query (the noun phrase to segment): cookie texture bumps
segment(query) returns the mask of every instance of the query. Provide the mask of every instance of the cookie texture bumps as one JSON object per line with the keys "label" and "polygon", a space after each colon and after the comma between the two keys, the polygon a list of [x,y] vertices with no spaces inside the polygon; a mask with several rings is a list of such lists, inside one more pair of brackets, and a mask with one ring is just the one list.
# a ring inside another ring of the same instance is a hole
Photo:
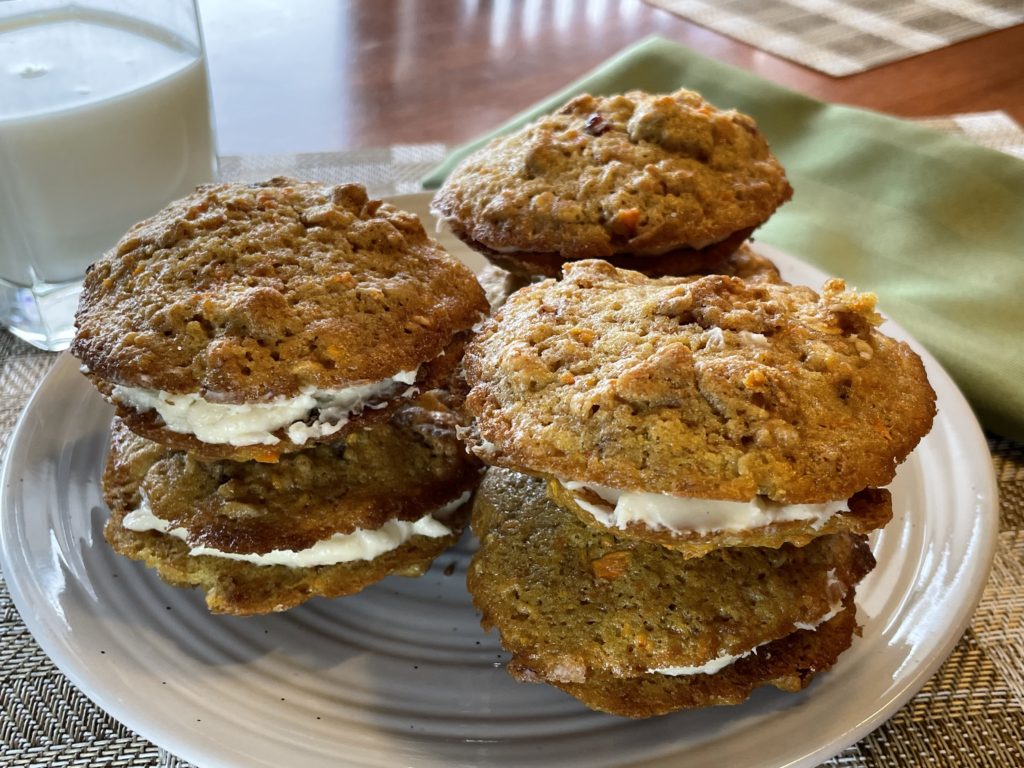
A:
{"label": "cookie texture bumps", "polygon": [[731,252],[793,194],[782,168],[752,118],[736,111],[715,109],[692,90],[657,95],[636,91],[609,97],[579,95],[558,110],[509,135],[495,139],[456,168],[434,198],[433,208],[456,235],[503,267],[516,271],[556,276],[562,261],[584,258],[631,258],[630,267],[678,274],[700,264],[688,253],[708,249],[709,257]]}
{"label": "cookie texture bumps", "polygon": [[887,485],[899,464],[931,426],[936,405],[920,359],[908,346],[881,333],[873,295],[850,292],[840,280],[829,280],[820,294],[806,287],[748,282],[728,276],[653,279],[593,259],[566,265],[565,279],[528,286],[513,294],[467,347],[464,365],[468,387],[467,408],[477,419],[472,448],[486,462],[533,474],[617,488],[702,498],[744,501],[759,495],[783,503],[815,503],[848,498],[864,488]]}
{"label": "cookie texture bumps", "polygon": [[417,217],[368,196],[360,185],[330,186],[278,179],[258,184],[223,184],[204,187],[136,226],[86,274],[73,351],[95,376],[129,385],[155,387],[171,392],[209,392],[228,404],[296,394],[304,385],[333,390],[355,382],[380,380],[438,356],[459,332],[468,330],[487,309],[474,275],[427,236]]}

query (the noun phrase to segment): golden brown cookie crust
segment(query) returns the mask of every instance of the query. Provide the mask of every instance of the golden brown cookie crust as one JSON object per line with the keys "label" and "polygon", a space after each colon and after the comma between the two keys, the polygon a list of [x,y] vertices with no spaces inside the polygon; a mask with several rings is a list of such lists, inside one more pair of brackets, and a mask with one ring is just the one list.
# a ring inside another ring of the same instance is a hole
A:
{"label": "golden brown cookie crust", "polygon": [[471,271],[427,236],[417,216],[370,198],[359,184],[334,186],[277,178],[263,183],[207,185],[131,229],[119,243],[88,270],[76,320],[78,331],[71,350],[95,376],[114,384],[204,395],[223,403],[243,403],[296,395],[302,387],[337,389],[360,383],[383,380],[438,357],[458,333],[468,330],[488,308],[482,292]]}
{"label": "golden brown cookie crust", "polygon": [[760,494],[782,503],[815,503],[848,498],[864,488],[888,485],[897,466],[931,427],[936,401],[919,357],[905,344],[879,333],[873,295],[848,291],[840,280],[827,281],[821,295],[805,287],[746,282],[727,276],[652,279],[593,259],[567,265],[563,281],[546,281],[520,290],[486,323],[468,347],[463,365],[470,391],[465,402],[479,433],[469,444],[485,462],[535,474],[626,490],[639,490],[691,497],[744,501]]}
{"label": "golden brown cookie crust", "polygon": [[875,565],[864,536],[841,534],[817,538],[804,547],[721,549],[696,560],[655,544],[617,537],[584,524],[548,499],[543,481],[503,469],[488,469],[475,498],[471,524],[481,543],[467,573],[467,584],[485,628],[497,627],[503,646],[513,654],[513,663],[548,681],[586,683],[593,672],[632,678],[658,668],[701,665],[723,655],[738,655],[796,631],[798,623],[815,624]]}
{"label": "golden brown cookie crust", "polygon": [[598,673],[584,684],[542,680],[527,668],[514,664],[509,665],[509,673],[517,679],[528,682],[548,682],[573,696],[590,708],[616,715],[637,718],[656,716],[680,710],[742,703],[758,687],[770,685],[787,692],[796,692],[808,686],[816,675],[831,668],[840,654],[850,646],[854,633],[859,634],[851,589],[843,611],[815,630],[800,630],[764,646],[750,656],[740,659],[718,673],[675,677],[651,673],[626,679]]}
{"label": "golden brown cookie crust", "polygon": [[696,276],[704,276],[718,274],[741,278],[748,282],[785,283],[775,263],[745,243],[720,261],[708,265],[701,269],[695,270],[692,274]]}
{"label": "golden brown cookie crust", "polygon": [[[649,276],[673,275],[698,277],[713,274],[723,274],[742,278],[750,282],[784,283],[774,262],[757,252],[748,245],[744,244],[728,255],[699,266],[695,264],[680,265],[679,269],[653,273],[637,266],[631,267]],[[496,264],[487,264],[477,276],[493,312],[500,308],[514,292],[542,278],[536,275],[528,275],[504,269]],[[561,266],[563,262],[559,260],[556,274],[550,276],[558,278],[561,274]],[[616,266],[630,268],[628,262]]]}
{"label": "golden brown cookie crust", "polygon": [[577,96],[552,115],[545,116],[512,134],[495,139],[458,165],[434,198],[432,209],[461,237],[494,252],[556,254],[562,259],[607,258],[617,254],[652,256],[683,248],[700,249],[761,224],[793,193],[782,168],[750,117],[737,112],[717,110],[692,91],[683,90],[661,95],[636,91],[611,97]]}

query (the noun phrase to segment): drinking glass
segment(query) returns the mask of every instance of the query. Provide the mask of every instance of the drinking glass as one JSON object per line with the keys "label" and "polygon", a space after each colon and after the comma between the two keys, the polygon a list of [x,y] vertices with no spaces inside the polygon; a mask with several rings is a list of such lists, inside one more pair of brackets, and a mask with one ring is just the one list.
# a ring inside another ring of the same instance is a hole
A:
{"label": "drinking glass", "polygon": [[194,0],[87,0],[80,2],[1,0],[0,5],[0,324],[31,344],[50,351],[66,348],[74,334],[73,319],[86,267],[116,243],[129,227],[216,176],[216,161],[203,42]]}

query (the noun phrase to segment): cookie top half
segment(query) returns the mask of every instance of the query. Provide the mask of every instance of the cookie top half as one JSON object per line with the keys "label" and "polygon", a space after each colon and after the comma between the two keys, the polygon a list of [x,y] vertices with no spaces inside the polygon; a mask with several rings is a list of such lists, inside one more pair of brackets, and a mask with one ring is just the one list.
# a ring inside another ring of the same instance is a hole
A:
{"label": "cookie top half", "polygon": [[195,393],[219,403],[249,403],[294,396],[304,389],[334,390],[361,383],[384,380],[434,359],[488,309],[483,293],[469,269],[448,254],[427,235],[416,216],[369,197],[359,184],[333,186],[276,178],[263,183],[207,185],[134,227],[87,272],[76,321],[78,330],[71,349],[97,379],[113,384],[178,394]]}
{"label": "cookie top half", "polygon": [[732,110],[718,110],[692,91],[680,90],[672,94],[654,95],[638,91],[607,97],[583,95],[512,134],[494,139],[453,171],[434,199],[433,209],[462,239],[498,254],[512,252],[558,254],[562,259],[607,258],[617,254],[652,256],[683,248],[700,249],[762,224],[792,193],[782,168],[751,117]]}
{"label": "cookie top half", "polygon": [[652,279],[593,259],[567,265],[564,280],[539,283],[516,292],[468,346],[463,366],[470,390],[465,404],[477,421],[471,447],[484,461],[533,474],[612,488],[700,498],[745,501],[759,495],[786,503],[814,503],[847,498],[867,487],[885,485],[932,423],[935,397],[919,357],[907,345],[879,333],[874,295],[850,292],[840,280],[827,281],[821,295],[806,287],[745,281],[727,276]]}

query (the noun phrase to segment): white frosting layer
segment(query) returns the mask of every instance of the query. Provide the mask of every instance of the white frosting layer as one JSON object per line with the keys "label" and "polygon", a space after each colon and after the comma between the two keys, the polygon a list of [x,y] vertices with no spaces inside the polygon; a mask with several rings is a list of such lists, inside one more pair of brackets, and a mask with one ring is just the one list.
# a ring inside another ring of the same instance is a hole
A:
{"label": "white frosting layer", "polygon": [[[386,404],[372,401],[410,393],[409,388],[416,380],[418,369],[413,369],[384,380],[335,390],[321,390],[310,387],[303,388],[297,397],[280,397],[265,403],[237,404],[211,402],[198,394],[173,394],[160,390],[116,385],[112,393],[112,398],[141,412],[156,410],[170,431],[193,435],[202,442],[238,446],[261,444],[272,445],[281,441],[272,433],[286,427],[289,439],[296,444],[304,444],[307,440],[336,433],[355,415],[367,407],[380,408]],[[314,413],[316,418],[310,423],[306,423]]]}
{"label": "white frosting layer", "polygon": [[[715,674],[738,660],[755,653],[757,649],[769,643],[763,643],[746,652],[735,655],[724,654],[711,660],[700,666],[655,668],[646,670],[650,673],[661,674],[669,676],[686,676],[700,674]],[[845,595],[834,602],[830,603],[830,609],[814,623],[808,623],[796,622],[794,625],[797,630],[813,630],[835,617],[844,609]],[[834,575],[834,571],[829,571],[829,588],[837,582]]]}
{"label": "white frosting layer", "polygon": [[699,666],[686,666],[657,668],[646,670],[650,673],[672,676],[687,676],[699,674],[715,674],[736,661],[754,652],[756,648],[742,654],[734,655],[725,654]]}
{"label": "white frosting layer", "polygon": [[[438,538],[451,534],[451,530],[434,516],[442,517],[455,510],[468,500],[472,492],[468,491],[431,514],[426,515],[413,522],[391,519],[378,529],[368,530],[358,529],[348,534],[336,534],[303,550],[275,550],[265,553],[232,553],[205,546],[192,547],[189,554],[195,556],[204,555],[248,562],[257,565],[282,565],[295,568],[319,566],[363,560],[371,560],[382,554],[397,548],[416,535]],[[171,528],[169,522],[154,515],[144,494],[140,507],[124,516],[122,525],[127,529],[134,531],[158,531],[187,542],[188,534],[185,528]]]}
{"label": "white frosting layer", "polygon": [[[775,523],[791,521],[812,521],[815,528],[819,528],[835,514],[848,508],[847,501],[834,501],[821,504],[805,504],[783,505],[760,496],[745,502],[739,502],[679,497],[665,494],[621,490],[571,481],[559,480],[563,487],[573,493],[574,501],[605,527],[625,529],[632,523],[642,524],[651,529],[703,534],[721,531],[740,531],[763,527]],[[584,490],[594,493],[606,503],[597,504],[582,498],[578,492]]]}

